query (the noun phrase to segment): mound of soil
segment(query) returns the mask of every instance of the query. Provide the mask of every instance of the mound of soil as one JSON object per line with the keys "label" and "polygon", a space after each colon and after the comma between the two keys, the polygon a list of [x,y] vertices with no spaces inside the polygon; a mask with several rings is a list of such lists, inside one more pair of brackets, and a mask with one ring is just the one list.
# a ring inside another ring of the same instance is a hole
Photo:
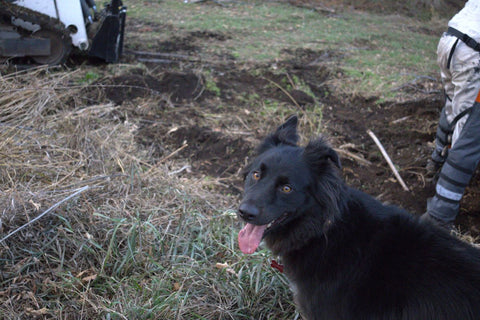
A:
{"label": "mound of soil", "polygon": [[222,178],[238,174],[239,168],[239,162],[250,152],[251,146],[244,139],[240,138],[230,137],[220,132],[213,131],[209,128],[194,126],[182,128],[172,132],[167,142],[176,145],[187,144],[186,148],[182,150],[181,156],[185,157],[190,160],[193,166],[193,170],[203,172],[209,176]]}
{"label": "mound of soil", "polygon": [[125,101],[129,101],[141,97],[145,97],[153,95],[165,95],[173,102],[189,101],[199,98],[203,90],[203,79],[191,73],[180,73],[166,72],[161,79],[156,78],[150,75],[126,74],[109,79],[111,83],[105,87],[105,93],[108,99],[118,105],[122,104]]}

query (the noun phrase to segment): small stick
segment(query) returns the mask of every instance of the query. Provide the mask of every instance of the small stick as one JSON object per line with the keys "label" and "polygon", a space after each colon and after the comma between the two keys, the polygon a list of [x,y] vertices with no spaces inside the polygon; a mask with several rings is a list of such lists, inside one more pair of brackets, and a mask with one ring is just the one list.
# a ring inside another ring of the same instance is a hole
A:
{"label": "small stick", "polygon": [[44,216],[51,211],[55,209],[63,203],[74,197],[90,188],[89,187],[88,185],[78,189],[72,194],[66,198],[55,204],[49,208],[44,212],[32,220],[18,228],[1,239],[0,238],[0,243],[5,241],[8,238],[26,227],[31,224],[38,220],[42,217]]}
{"label": "small stick", "polygon": [[138,58],[137,60],[141,62],[153,63],[164,64],[169,64],[173,63],[173,60],[166,59],[148,58]]}
{"label": "small stick", "polygon": [[186,143],[168,155],[162,158],[158,161],[157,165],[151,166],[151,167],[147,172],[147,174],[151,173],[152,171],[156,169],[156,168],[159,164],[164,162],[178,153],[187,147],[188,147],[188,143]]}
{"label": "small stick", "polygon": [[296,101],[288,91],[275,82],[267,78],[263,77],[262,78],[268,81],[272,84],[274,85],[282,91],[296,106],[300,111],[301,109],[301,108],[297,101]]}
{"label": "small stick", "polygon": [[397,179],[405,191],[410,191],[406,184],[405,183],[396,169],[392,161],[379,140],[376,136],[371,130],[367,130],[368,135],[369,134],[380,150],[394,174]]}
{"label": "small stick", "polygon": [[175,170],[171,172],[168,173],[168,175],[173,175],[179,173],[180,173],[186,170],[188,172],[190,172],[191,166],[189,165],[184,165],[183,167],[177,170]]}
{"label": "small stick", "polygon": [[407,116],[403,117],[399,119],[392,121],[391,122],[392,124],[396,124],[404,121],[409,119],[411,116]]}
{"label": "small stick", "polygon": [[183,145],[168,155],[162,158],[159,162],[163,162],[167,160],[175,155],[181,151],[185,148],[188,147],[188,143],[184,143]]}
{"label": "small stick", "polygon": [[125,53],[130,54],[145,56],[158,57],[169,57],[187,59],[197,59],[197,57],[190,56],[186,55],[169,53],[156,52],[138,51],[132,51],[126,50]]}
{"label": "small stick", "polygon": [[371,165],[373,164],[369,161],[353,153],[343,149],[339,148],[335,148],[335,151],[340,154],[358,161],[359,162],[364,165]]}

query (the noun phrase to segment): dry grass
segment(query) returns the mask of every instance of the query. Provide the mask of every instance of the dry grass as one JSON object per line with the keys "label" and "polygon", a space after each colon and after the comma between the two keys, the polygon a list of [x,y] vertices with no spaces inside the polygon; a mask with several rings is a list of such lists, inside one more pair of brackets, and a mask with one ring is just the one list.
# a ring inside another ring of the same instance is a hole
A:
{"label": "dry grass", "polygon": [[169,158],[160,163],[151,157],[149,151],[135,142],[136,122],[119,117],[126,111],[110,104],[101,103],[85,105],[85,90],[96,90],[94,85],[81,84],[85,76],[85,70],[67,71],[40,68],[3,76],[1,80],[0,115],[0,182],[1,232],[3,236],[28,222],[81,187],[90,186],[87,190],[0,243],[0,317],[6,319],[48,318],[65,319],[223,319],[278,318],[278,314],[293,314],[294,308],[289,301],[285,280],[266,268],[264,251],[251,259],[262,262],[250,270],[251,263],[237,254],[235,229],[239,226],[230,208],[235,202],[232,198],[203,191],[200,180],[173,175]]}
{"label": "dry grass", "polygon": [[[261,250],[249,258],[239,254],[236,243],[236,231],[239,227],[232,208],[236,202],[234,197],[207,191],[211,186],[194,176],[174,174],[179,166],[170,155],[173,150],[160,158],[155,158],[147,147],[138,143],[136,135],[139,124],[130,114],[151,112],[138,106],[169,104],[156,94],[154,100],[138,101],[117,106],[105,102],[101,85],[84,83],[86,70],[65,71],[40,68],[1,77],[0,116],[0,197],[2,237],[33,220],[50,207],[86,185],[89,189],[0,243],[0,319],[297,319],[286,279],[269,267],[267,250]],[[315,134],[322,113],[314,107],[315,116],[302,116],[302,125]],[[278,123],[284,115],[279,107],[261,106],[272,123]],[[165,110],[169,113],[186,112],[181,108]],[[102,82],[108,84],[110,75],[106,75]]]}
{"label": "dry grass", "polygon": [[[112,79],[116,76],[137,74],[133,70],[144,66],[126,64],[100,67],[84,66],[71,70],[40,68],[0,75],[0,238],[25,225],[83,186],[88,189],[0,243],[0,319],[298,319],[285,278],[270,268],[266,249],[247,257],[239,254],[236,244],[236,230],[240,229],[233,210],[238,199],[225,193],[210,192],[225,183],[217,178],[202,179],[198,175],[178,173],[187,163],[172,156],[183,144],[163,150],[166,137],[156,136],[161,154],[152,145],[142,144],[138,136],[146,122],[151,130],[161,125],[165,130],[203,126],[252,142],[257,134],[269,132],[292,112],[302,113],[301,125],[308,138],[322,130],[322,106],[317,103],[305,109],[293,108],[286,103],[246,93],[234,113],[216,97],[209,107],[199,103],[172,104],[168,97],[135,84],[121,87]],[[270,15],[271,8],[262,4],[254,10],[242,4],[231,7],[189,5],[175,1],[131,1],[128,15],[140,21],[163,23],[158,34],[140,28],[137,34],[127,30],[127,44],[155,50],[156,37],[169,38],[168,29],[187,22],[197,30],[217,30],[219,20],[211,18],[225,11],[241,20],[226,18],[237,29],[252,28],[241,19],[256,13]],[[246,38],[263,32],[235,32],[235,37],[220,42],[220,50],[250,56],[250,49],[259,56],[258,46],[238,45],[237,38]],[[309,11],[293,12],[291,7],[273,6],[282,17],[284,13],[295,26],[299,17],[310,18],[315,25],[324,21]],[[118,106],[111,103],[105,96],[109,88],[142,93]],[[259,30],[279,30],[282,35],[292,34],[281,30],[291,24],[280,21],[281,28],[258,26]],[[324,28],[308,28],[307,37]],[[271,86],[285,92],[285,82]],[[347,32],[333,28],[346,35],[350,35],[351,25],[346,23]],[[372,25],[386,25],[368,17]],[[198,20],[200,8],[207,18]],[[234,50],[225,48],[231,39]],[[329,20],[343,25],[342,19]],[[212,41],[204,41],[204,46],[210,46]],[[315,49],[324,50],[321,42]],[[294,88],[302,84],[291,81]],[[246,15],[237,15],[239,9]],[[200,22],[208,23],[203,29]],[[271,61],[270,55],[263,60]]]}
{"label": "dry grass", "polygon": [[[269,267],[268,251],[262,250],[247,258],[238,252],[235,233],[239,226],[234,214],[235,198],[218,192],[209,192],[213,185],[223,183],[175,173],[184,163],[176,163],[170,149],[161,157],[154,157],[148,147],[139,143],[136,137],[140,123],[132,115],[152,113],[146,106],[169,105],[168,101],[157,94],[116,106],[105,101],[102,85],[84,81],[87,71],[82,68],[70,71],[41,68],[2,76],[0,83],[3,94],[0,98],[0,209],[0,238],[28,223],[83,186],[88,189],[0,243],[0,319],[295,319],[299,317],[291,300],[286,278]],[[265,130],[285,116],[281,106],[263,105],[265,124]],[[310,111],[313,115],[302,117],[302,126],[312,133],[318,131],[321,114],[317,107]],[[163,115],[185,113],[189,108],[166,108]],[[109,83],[116,70],[108,70],[100,83]],[[238,119],[237,128],[248,125]],[[217,119],[211,115],[212,126]],[[245,115],[246,122],[254,117]]]}

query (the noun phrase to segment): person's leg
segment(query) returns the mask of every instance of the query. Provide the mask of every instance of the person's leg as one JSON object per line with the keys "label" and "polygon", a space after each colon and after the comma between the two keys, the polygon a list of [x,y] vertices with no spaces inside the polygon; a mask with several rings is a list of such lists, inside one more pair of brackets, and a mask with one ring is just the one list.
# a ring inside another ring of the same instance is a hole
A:
{"label": "person's leg", "polygon": [[[443,164],[436,186],[436,194],[427,203],[427,216],[431,216],[445,225],[452,224],[458,214],[460,201],[478,163],[480,158],[480,104],[476,103],[472,112],[462,117],[454,126],[450,141],[447,132],[456,116],[466,109],[473,106],[480,88],[480,54],[459,41],[451,56],[451,49],[456,41],[454,36],[443,35],[437,48],[438,62],[447,97],[437,131],[436,146],[431,158]],[[451,58],[449,68],[447,68],[449,58]],[[450,143],[452,148],[447,149]]]}
{"label": "person's leg", "polygon": [[437,49],[437,60],[445,93],[445,105],[441,112],[436,134],[435,145],[431,158],[427,165],[427,171],[433,175],[440,169],[446,158],[446,148],[451,142],[449,140],[451,136],[453,128],[450,127],[450,123],[447,118],[447,115],[451,115],[453,113],[452,106],[452,98],[454,94],[454,85],[452,82],[452,75],[448,63],[452,50],[455,50],[454,46],[457,38],[446,34],[444,34],[440,39]]}
{"label": "person's leg", "polygon": [[442,168],[440,174],[439,179],[436,185],[436,195],[427,203],[427,213],[435,218],[447,223],[452,222],[458,214],[460,201],[469,182],[480,160],[480,103],[475,103],[475,106],[466,122],[460,135],[453,146],[449,151],[447,159]]}
{"label": "person's leg", "polygon": [[[453,94],[451,104],[451,111],[447,112],[447,120],[450,124],[459,114],[472,107],[478,94],[480,87],[480,52],[474,50],[459,40],[451,61],[451,82],[453,89]],[[467,114],[461,117],[454,125],[452,139],[451,143],[453,147],[460,136],[469,116],[468,112]]]}
{"label": "person's leg", "polygon": [[[451,141],[451,147],[446,154],[446,160],[442,167],[436,187],[436,194],[427,204],[427,213],[435,218],[445,222],[452,222],[458,214],[460,201],[480,159],[480,103],[474,103],[480,88],[480,54],[459,41],[452,57],[450,66],[451,78],[444,78],[450,81],[445,85],[451,93],[451,104],[445,106],[445,119],[451,124],[455,117],[466,109],[474,107],[470,113],[462,117],[455,125]],[[442,71],[442,78],[445,72],[448,76],[448,71]]]}

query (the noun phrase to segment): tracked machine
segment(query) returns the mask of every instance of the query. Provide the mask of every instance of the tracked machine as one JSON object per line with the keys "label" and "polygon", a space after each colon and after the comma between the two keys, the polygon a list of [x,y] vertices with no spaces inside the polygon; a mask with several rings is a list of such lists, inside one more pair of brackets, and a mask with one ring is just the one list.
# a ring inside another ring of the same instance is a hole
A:
{"label": "tracked machine", "polygon": [[122,53],[126,13],[126,9],[121,0],[111,0],[102,10],[98,10],[94,0],[0,0],[0,63],[8,61],[14,61],[21,57],[39,64],[57,65],[63,63],[71,53],[76,52],[99,58],[109,63],[113,63],[118,61]]}

